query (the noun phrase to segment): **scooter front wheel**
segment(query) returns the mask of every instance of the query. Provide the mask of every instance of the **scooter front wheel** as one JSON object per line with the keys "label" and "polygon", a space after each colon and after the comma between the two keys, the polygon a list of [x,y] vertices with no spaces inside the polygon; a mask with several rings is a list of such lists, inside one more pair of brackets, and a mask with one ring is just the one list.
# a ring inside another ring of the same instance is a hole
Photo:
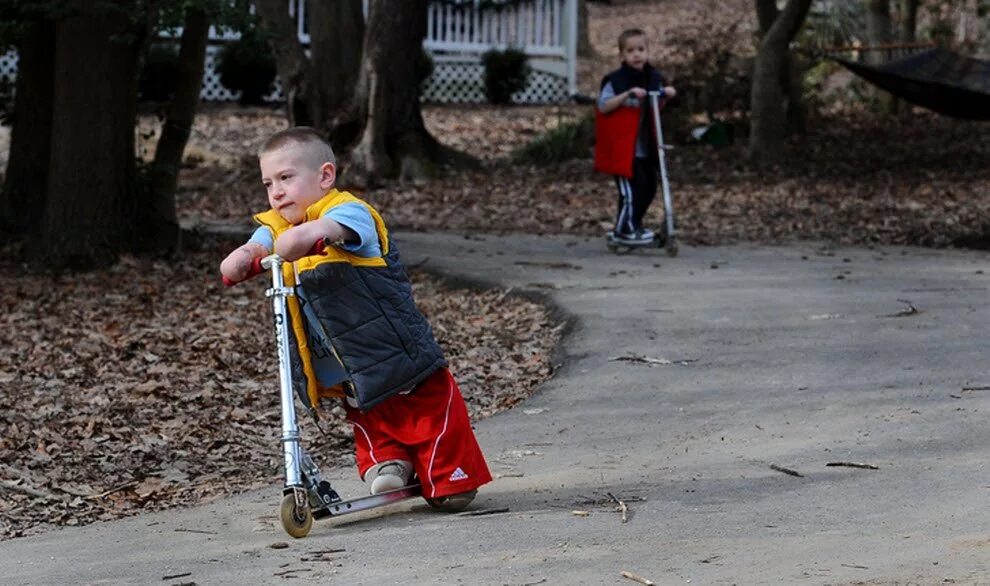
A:
{"label": "scooter front wheel", "polygon": [[280,517],[282,525],[287,534],[294,538],[301,538],[307,536],[313,524],[313,516],[309,506],[299,507],[296,503],[295,495],[291,492],[283,497],[280,509]]}

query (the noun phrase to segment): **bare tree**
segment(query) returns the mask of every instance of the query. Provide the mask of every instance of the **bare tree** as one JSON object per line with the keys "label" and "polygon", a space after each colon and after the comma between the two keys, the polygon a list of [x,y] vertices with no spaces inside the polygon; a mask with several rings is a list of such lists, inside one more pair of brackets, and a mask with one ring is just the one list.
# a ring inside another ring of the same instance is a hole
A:
{"label": "bare tree", "polygon": [[311,45],[311,115],[317,128],[323,129],[337,140],[341,140],[339,125],[344,112],[350,106],[358,81],[362,56],[365,27],[362,0],[323,0],[310,2],[309,18]]}
{"label": "bare tree", "polygon": [[[891,13],[891,8],[890,0],[866,0],[866,13],[867,43],[876,49],[866,51],[864,56],[867,64],[878,65],[885,63],[890,51],[881,48],[890,44],[894,39],[894,28]],[[879,104],[880,110],[887,114],[896,114],[900,108],[898,101],[895,96],[876,87],[873,91]]]}
{"label": "bare tree", "polygon": [[595,56],[596,52],[590,41],[589,18],[587,0],[578,0],[578,43],[577,52],[580,57],[590,58]]}
{"label": "bare tree", "polygon": [[14,106],[10,150],[3,188],[0,194],[0,223],[4,239],[14,238],[35,230],[45,206],[51,140],[54,75],[55,23],[51,19],[40,17],[23,22],[17,45],[19,56],[19,71],[16,83],[16,100]]}
{"label": "bare tree", "polygon": [[143,37],[124,5],[110,5],[100,0],[71,0],[68,16],[58,21],[55,28],[55,85],[53,100],[52,140],[44,216],[41,225],[41,235],[29,249],[35,260],[51,268],[84,268],[110,262],[133,241],[139,212],[135,196],[134,130],[136,115],[136,83],[139,47]]}
{"label": "bare tree", "polygon": [[470,158],[439,143],[425,128],[420,107],[420,79],[417,65],[422,57],[422,43],[426,33],[428,0],[372,0],[368,19],[360,78],[351,111],[353,119],[364,122],[360,139],[352,154],[352,164],[357,175],[371,182],[377,178],[398,176],[405,179],[418,179],[432,174],[440,165],[469,163]]}
{"label": "bare tree", "polygon": [[313,126],[335,140],[336,126],[351,102],[355,90],[361,61],[364,21],[362,0],[310,0],[309,5],[310,58],[298,40],[295,22],[289,15],[285,0],[257,0],[256,6],[263,23],[271,37],[279,76],[286,99],[289,121],[292,126]]}
{"label": "bare tree", "polygon": [[178,59],[179,73],[176,88],[167,110],[161,136],[158,141],[150,173],[150,204],[146,211],[146,227],[141,238],[143,246],[151,250],[168,250],[177,244],[179,231],[175,197],[182,157],[189,138],[201,92],[210,21],[206,11],[199,7],[189,5],[186,9]]}
{"label": "bare tree", "polygon": [[787,134],[787,120],[788,96],[792,94],[789,85],[789,45],[803,24],[812,0],[788,0],[783,9],[778,11],[775,0],[754,0],[761,30],[765,31],[761,36],[755,61],[751,98],[751,129],[749,145],[750,160],[758,164],[768,163],[777,158]]}
{"label": "bare tree", "polygon": [[[889,0],[866,0],[867,9],[866,14],[867,41],[870,46],[888,45],[892,39],[892,23]],[[877,64],[883,63],[885,55],[884,51],[878,50],[866,51],[865,57],[866,63]]]}
{"label": "bare tree", "polygon": [[919,4],[919,0],[900,0],[899,39],[903,43],[912,43],[916,41],[917,20]]}
{"label": "bare tree", "polygon": [[310,106],[309,85],[310,78],[308,58],[298,40],[295,23],[288,12],[286,0],[256,0],[254,4],[266,29],[271,36],[271,43],[275,56],[278,74],[286,101],[287,113],[290,125],[295,126],[309,126],[313,124],[309,111]]}
{"label": "bare tree", "polygon": [[[785,53],[781,76],[781,83],[785,97],[784,109],[787,133],[803,133],[806,129],[806,108],[804,100],[803,79],[807,65],[802,65],[796,55],[789,50]],[[768,33],[780,14],[776,2],[757,2],[757,11],[760,37],[763,38]]]}

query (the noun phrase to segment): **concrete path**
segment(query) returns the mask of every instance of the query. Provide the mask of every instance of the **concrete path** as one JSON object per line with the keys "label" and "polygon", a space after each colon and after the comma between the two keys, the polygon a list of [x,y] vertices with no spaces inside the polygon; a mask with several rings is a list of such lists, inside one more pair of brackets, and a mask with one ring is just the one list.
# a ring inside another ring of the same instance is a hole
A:
{"label": "concrete path", "polygon": [[[0,543],[0,582],[7,584],[252,584],[273,583],[410,584],[632,584],[623,571],[663,584],[813,584],[990,583],[990,473],[986,456],[990,442],[990,254],[893,248],[820,250],[817,246],[686,248],[674,260],[655,250],[613,257],[598,240],[405,234],[398,239],[406,261],[467,279],[545,295],[574,320],[557,375],[522,406],[479,423],[476,430],[498,479],[484,490],[473,508],[506,512],[474,516],[444,516],[415,501],[318,524],[305,540],[285,537],[275,517],[279,486],[196,508],[151,515]],[[351,470],[337,470],[330,475],[345,497],[362,494]],[[827,465],[836,462],[871,464],[879,469]],[[625,523],[613,497],[628,507]]]}

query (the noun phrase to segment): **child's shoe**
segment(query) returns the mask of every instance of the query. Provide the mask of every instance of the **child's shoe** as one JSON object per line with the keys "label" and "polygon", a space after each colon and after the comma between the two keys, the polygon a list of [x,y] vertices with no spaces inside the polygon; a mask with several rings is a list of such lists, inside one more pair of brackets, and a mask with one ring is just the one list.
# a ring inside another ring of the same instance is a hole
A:
{"label": "child's shoe", "polygon": [[640,243],[640,241],[636,233],[632,232],[628,232],[612,231],[610,240],[619,244],[628,245],[633,246]]}
{"label": "child's shoe", "polygon": [[425,498],[426,502],[433,508],[446,512],[459,512],[464,510],[473,500],[477,493],[477,489],[465,492],[436,498]]}
{"label": "child's shoe", "polygon": [[370,493],[374,495],[407,486],[411,477],[413,469],[412,463],[404,460],[389,460],[375,465],[366,472],[364,480],[370,484]]}

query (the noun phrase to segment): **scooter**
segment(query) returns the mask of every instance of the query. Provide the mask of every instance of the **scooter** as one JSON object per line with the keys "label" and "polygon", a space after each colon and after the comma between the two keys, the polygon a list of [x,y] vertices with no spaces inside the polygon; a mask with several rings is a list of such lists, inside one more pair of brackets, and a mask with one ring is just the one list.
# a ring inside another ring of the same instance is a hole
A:
{"label": "scooter", "polygon": [[[279,514],[282,525],[287,534],[295,538],[305,537],[309,533],[314,520],[364,511],[422,495],[421,485],[415,484],[390,491],[344,501],[327,481],[322,478],[318,467],[302,446],[295,408],[290,360],[289,315],[286,299],[296,294],[294,288],[285,286],[282,269],[285,261],[276,254],[254,260],[249,278],[267,270],[271,272],[272,286],[266,290],[266,296],[272,300],[279,374],[282,428],[281,441],[283,448],[285,477]],[[331,243],[321,240],[314,245],[313,254],[319,253]],[[237,284],[224,277],[224,284],[230,286]]]}
{"label": "scooter", "polygon": [[661,179],[665,221],[659,233],[653,239],[635,243],[618,240],[611,231],[606,234],[606,246],[610,251],[621,254],[629,253],[638,248],[665,248],[668,255],[672,257],[677,255],[679,250],[674,223],[674,214],[672,197],[667,173],[665,152],[673,147],[664,143],[660,113],[660,100],[663,96],[663,91],[649,91],[654,129],[656,137]]}

